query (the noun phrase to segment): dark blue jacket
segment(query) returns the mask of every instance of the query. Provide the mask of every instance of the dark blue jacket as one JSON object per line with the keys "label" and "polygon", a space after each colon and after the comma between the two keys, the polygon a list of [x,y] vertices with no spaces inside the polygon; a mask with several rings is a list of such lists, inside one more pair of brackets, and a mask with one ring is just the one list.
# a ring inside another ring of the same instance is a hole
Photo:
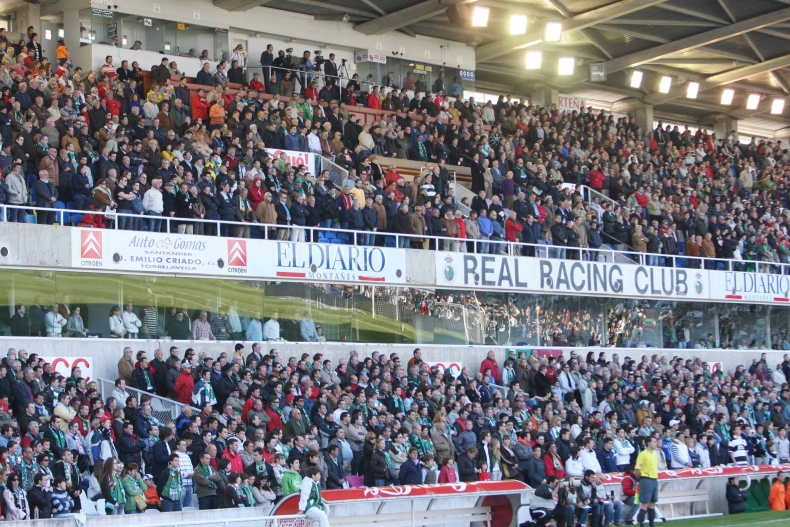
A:
{"label": "dark blue jacket", "polygon": [[398,481],[400,485],[418,485],[423,483],[421,466],[410,458],[408,459],[402,464],[399,472]]}
{"label": "dark blue jacket", "polygon": [[619,472],[616,462],[614,451],[612,450],[606,451],[605,449],[597,452],[597,458],[601,467],[602,473],[614,473]]}

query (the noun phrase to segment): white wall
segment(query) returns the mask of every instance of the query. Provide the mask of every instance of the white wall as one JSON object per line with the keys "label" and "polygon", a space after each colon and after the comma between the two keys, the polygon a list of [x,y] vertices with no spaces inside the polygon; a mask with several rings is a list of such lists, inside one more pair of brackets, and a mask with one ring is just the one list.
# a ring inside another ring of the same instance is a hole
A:
{"label": "white wall", "polygon": [[[330,21],[316,21],[310,16],[261,7],[257,7],[244,12],[230,12],[216,7],[208,0],[172,0],[165,2],[158,0],[114,0],[106,3],[92,2],[94,7],[118,6],[115,11],[160,19],[193,23],[223,29],[248,31],[262,35],[251,52],[252,65],[258,65],[258,60],[268,39],[278,39],[283,42],[295,39],[291,44],[299,54],[306,49],[332,49],[338,54],[342,48],[347,52],[360,49],[376,50],[377,43],[381,44],[381,51],[387,55],[405,45],[404,59],[440,65],[446,62],[448,66],[458,67],[457,60],[461,56],[462,66],[467,69],[475,69],[475,50],[463,43],[446,41],[422,36],[414,38],[395,32],[379,35],[367,36],[355,31],[350,23]],[[41,6],[42,14],[57,14],[66,10],[89,6],[85,0],[62,0],[55,4]],[[152,6],[156,3],[161,6],[161,13],[155,13]],[[199,19],[193,19],[195,11],[199,12]],[[426,58],[426,50],[431,57]]]}
{"label": "white wall", "polygon": [[[120,67],[122,60],[128,60],[130,64],[136,60],[144,71],[150,71],[151,66],[161,64],[161,59],[165,57],[172,61],[176,61],[179,70],[192,77],[196,76],[201,67],[200,61],[196,59],[167,54],[162,54],[150,51],[128,49],[99,44],[93,44],[79,49],[85,51],[89,55],[90,68],[99,69],[104,63],[107,55],[113,56],[113,62],[116,67]],[[72,53],[72,58],[75,65],[80,65],[87,70],[85,59],[81,62],[77,60]],[[215,63],[212,63],[213,71]]]}

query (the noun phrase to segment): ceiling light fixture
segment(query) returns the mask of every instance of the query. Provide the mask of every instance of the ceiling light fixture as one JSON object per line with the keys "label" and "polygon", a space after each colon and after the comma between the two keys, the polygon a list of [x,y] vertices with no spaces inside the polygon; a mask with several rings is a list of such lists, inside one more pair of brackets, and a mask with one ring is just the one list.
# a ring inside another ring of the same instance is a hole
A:
{"label": "ceiling light fixture", "polygon": [[688,86],[687,87],[687,98],[692,99],[696,99],[699,91],[699,83],[697,82],[689,82]]}
{"label": "ceiling light fixture", "polygon": [[733,102],[735,92],[731,89],[726,89],[722,92],[720,104],[725,105],[729,105]]}
{"label": "ceiling light fixture", "polygon": [[638,89],[641,85],[642,80],[643,76],[643,72],[635,69],[632,73],[629,84],[631,88]]}
{"label": "ceiling light fixture", "polygon": [[558,75],[563,76],[569,76],[573,74],[575,65],[575,59],[572,57],[565,57],[559,59],[558,66]]}
{"label": "ceiling light fixture", "polygon": [[661,79],[659,87],[659,92],[664,94],[669,93],[670,90],[672,85],[672,78],[668,76],[663,76]]}
{"label": "ceiling light fixture", "polygon": [[772,102],[771,110],[771,114],[782,114],[784,109],[785,101],[784,99],[774,99]]}
{"label": "ceiling light fixture", "polygon": [[540,69],[542,64],[542,51],[527,51],[526,56],[526,70],[533,70]]}
{"label": "ceiling light fixture", "polygon": [[479,6],[475,6],[473,11],[472,22],[472,27],[486,27],[488,23],[489,15],[490,11],[489,8]]}
{"label": "ceiling light fixture", "polygon": [[527,23],[527,17],[524,15],[512,15],[510,19],[510,33],[513,35],[521,35],[526,33]]}
{"label": "ceiling light fixture", "polygon": [[562,35],[562,24],[558,22],[550,22],[546,24],[545,31],[545,36],[544,40],[548,42],[560,42]]}
{"label": "ceiling light fixture", "polygon": [[750,94],[747,99],[746,109],[751,110],[756,110],[759,105],[761,97],[759,94]]}

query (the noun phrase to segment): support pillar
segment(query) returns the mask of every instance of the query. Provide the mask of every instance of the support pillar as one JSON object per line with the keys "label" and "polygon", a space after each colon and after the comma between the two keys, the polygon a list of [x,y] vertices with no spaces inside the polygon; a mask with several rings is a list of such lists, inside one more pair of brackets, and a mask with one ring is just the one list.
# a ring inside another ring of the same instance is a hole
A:
{"label": "support pillar", "polygon": [[75,51],[80,49],[80,37],[81,39],[80,25],[79,10],[72,10],[68,11],[64,11],[63,16],[64,42],[72,55],[76,52]]}
{"label": "support pillar", "polygon": [[653,130],[654,117],[653,114],[653,106],[634,98],[615,102],[611,108],[614,113],[626,113],[630,118],[634,118],[642,133],[646,133]]}
{"label": "support pillar", "polygon": [[726,139],[734,130],[737,137],[738,125],[738,121],[733,119],[724,119],[722,120],[718,120],[713,123],[713,131],[716,135],[717,139]]}
{"label": "support pillar", "polygon": [[534,105],[542,107],[550,107],[551,105],[555,105],[559,103],[559,91],[555,89],[547,88],[540,90],[536,90],[531,93],[530,97]]}

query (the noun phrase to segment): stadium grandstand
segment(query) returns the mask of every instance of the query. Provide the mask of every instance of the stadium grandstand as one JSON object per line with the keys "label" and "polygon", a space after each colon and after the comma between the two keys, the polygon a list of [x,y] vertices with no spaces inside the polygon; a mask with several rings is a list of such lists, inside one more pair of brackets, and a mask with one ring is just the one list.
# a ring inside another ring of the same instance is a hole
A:
{"label": "stadium grandstand", "polygon": [[310,0],[0,1],[0,453],[0,520],[66,527],[132,526],[126,514],[143,514],[151,526],[410,527],[434,525],[506,527],[608,527],[674,520],[686,527],[730,526],[790,522],[790,176],[788,98],[790,94],[790,0]]}

